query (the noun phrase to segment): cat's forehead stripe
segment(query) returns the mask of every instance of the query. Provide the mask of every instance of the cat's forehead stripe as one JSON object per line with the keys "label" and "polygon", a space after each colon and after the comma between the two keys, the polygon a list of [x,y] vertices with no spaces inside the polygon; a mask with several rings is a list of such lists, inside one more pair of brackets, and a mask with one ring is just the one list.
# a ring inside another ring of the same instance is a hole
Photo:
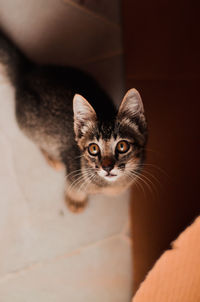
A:
{"label": "cat's forehead stripe", "polygon": [[105,140],[102,138],[98,139],[100,140],[94,139],[94,140],[89,142],[89,144],[93,142],[97,144],[98,144],[98,145],[102,151],[107,153],[111,151],[113,151],[114,146],[115,148],[116,142],[112,136],[110,139],[111,140]]}

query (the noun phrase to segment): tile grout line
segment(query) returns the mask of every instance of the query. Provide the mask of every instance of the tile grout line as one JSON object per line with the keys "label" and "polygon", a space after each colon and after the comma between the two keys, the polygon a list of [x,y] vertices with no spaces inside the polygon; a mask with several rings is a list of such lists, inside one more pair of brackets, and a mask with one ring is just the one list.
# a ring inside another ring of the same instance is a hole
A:
{"label": "tile grout line", "polygon": [[110,26],[114,27],[119,30],[121,30],[121,26],[118,24],[112,21],[110,21],[110,20],[95,12],[94,12],[83,6],[73,2],[72,0],[61,0],[61,2],[65,4],[65,3],[70,5],[84,12],[85,13],[89,14],[90,16],[95,17],[95,18],[100,20],[101,21],[102,21]]}
{"label": "tile grout line", "polygon": [[100,245],[105,242],[111,240],[115,238],[122,238],[121,234],[115,234],[100,240],[99,240],[90,244],[83,246],[80,248],[65,254],[58,255],[49,259],[36,262],[34,262],[26,266],[14,271],[8,273],[1,277],[0,278],[0,284],[12,279],[16,279],[18,276],[22,275],[27,272],[32,270],[35,268],[40,267],[47,264],[61,260],[72,256],[78,254],[83,251]]}

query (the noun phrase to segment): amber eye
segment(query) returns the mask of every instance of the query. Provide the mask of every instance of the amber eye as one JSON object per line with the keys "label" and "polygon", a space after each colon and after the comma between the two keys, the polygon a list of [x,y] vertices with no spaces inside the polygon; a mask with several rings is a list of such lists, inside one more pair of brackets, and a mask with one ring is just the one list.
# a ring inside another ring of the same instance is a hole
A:
{"label": "amber eye", "polygon": [[95,156],[99,154],[100,150],[99,146],[97,144],[93,143],[89,145],[88,150],[89,154]]}
{"label": "amber eye", "polygon": [[117,152],[121,153],[125,153],[129,150],[130,146],[130,145],[127,141],[121,140],[123,141],[119,141],[117,144],[116,148]]}

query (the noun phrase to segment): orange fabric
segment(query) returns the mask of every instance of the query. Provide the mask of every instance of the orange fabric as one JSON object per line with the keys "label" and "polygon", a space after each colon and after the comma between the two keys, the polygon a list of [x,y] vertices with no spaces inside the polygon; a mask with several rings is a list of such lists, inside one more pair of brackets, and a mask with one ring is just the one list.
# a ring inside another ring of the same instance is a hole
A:
{"label": "orange fabric", "polygon": [[163,254],[149,273],[137,292],[132,302],[200,302],[200,217],[198,217],[193,224],[186,229],[172,245],[172,250],[168,250]]}

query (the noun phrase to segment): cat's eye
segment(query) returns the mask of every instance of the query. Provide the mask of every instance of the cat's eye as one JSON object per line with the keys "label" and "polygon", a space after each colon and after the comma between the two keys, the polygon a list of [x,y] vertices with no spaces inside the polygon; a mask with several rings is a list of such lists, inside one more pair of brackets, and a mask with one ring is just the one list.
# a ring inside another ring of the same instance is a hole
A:
{"label": "cat's eye", "polygon": [[95,156],[99,154],[100,153],[100,149],[98,145],[94,143],[93,143],[89,145],[88,150],[89,154]]}
{"label": "cat's eye", "polygon": [[118,153],[125,153],[129,150],[130,146],[130,145],[127,141],[123,140],[121,142],[120,140],[117,144],[116,149]]}

